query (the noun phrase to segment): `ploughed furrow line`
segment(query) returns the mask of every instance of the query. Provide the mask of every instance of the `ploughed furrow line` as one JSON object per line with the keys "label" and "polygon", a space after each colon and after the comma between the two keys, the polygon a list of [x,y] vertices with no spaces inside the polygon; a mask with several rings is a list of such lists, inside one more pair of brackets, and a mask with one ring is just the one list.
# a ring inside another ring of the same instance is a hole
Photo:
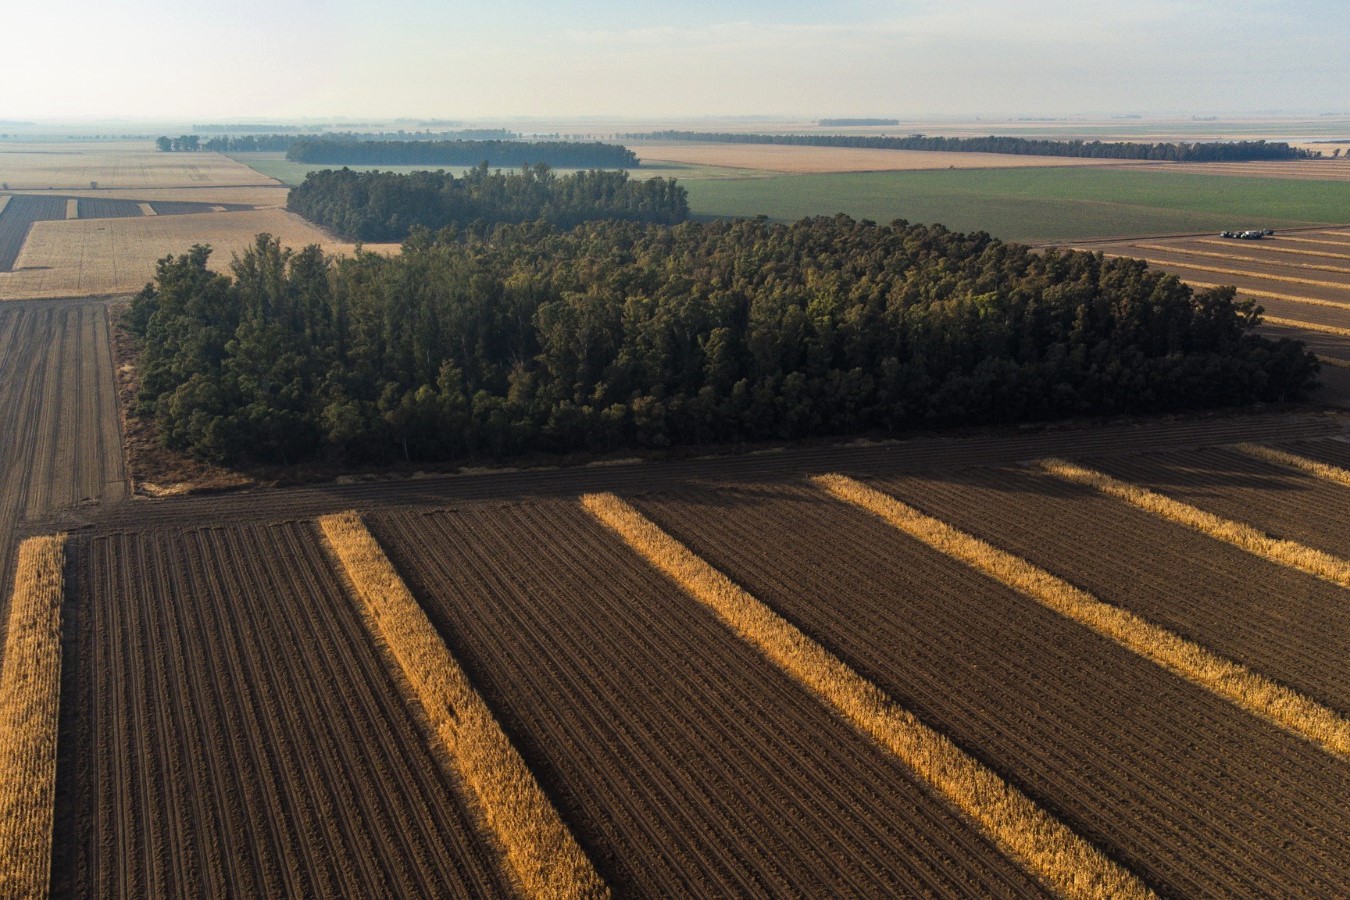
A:
{"label": "ploughed furrow line", "polygon": [[718,490],[640,497],[635,504],[657,524],[972,756],[1164,895],[1336,894],[1347,886],[1342,861],[1350,850],[1350,813],[1338,799],[1350,786],[1350,766],[1316,747],[1254,717],[878,520],[811,487],[726,486]]}
{"label": "ploughed furrow line", "polygon": [[679,543],[628,504],[611,494],[583,496],[581,504],[645,559],[718,615],[731,629],[860,730],[895,755],[990,836],[995,843],[1065,896],[1088,897],[1152,896],[1150,891],[1135,878],[950,742],[891,701],[880,690]]}
{"label": "ploughed furrow line", "polygon": [[1167,254],[1169,258],[1184,258],[1196,257],[1221,260],[1238,263],[1253,263],[1263,266],[1274,267],[1278,273],[1293,270],[1304,270],[1321,271],[1339,274],[1350,274],[1350,267],[1275,259],[1232,253],[1222,253],[1196,249],[1182,245],[1165,245],[1139,243],[1130,245],[1133,248]]}
{"label": "ploughed furrow line", "polygon": [[1350,290],[1350,281],[1307,278],[1282,273],[1288,268],[1278,263],[1265,265],[1249,264],[1245,269],[1212,265],[1190,259],[1179,253],[1165,253],[1149,252],[1151,254],[1137,257],[1154,266],[1168,271],[1179,268],[1189,271],[1230,276],[1240,278],[1332,289],[1340,291]]}
{"label": "ploughed furrow line", "polygon": [[1319,746],[1340,758],[1350,760],[1350,720],[1293,690],[1117,606],[1113,606],[1024,560],[855,480],[842,476],[819,476],[815,482],[836,497],[871,512],[912,537],[996,579],[1075,622],[1089,628],[1175,674],[1192,681],[1241,708]]}
{"label": "ploughed furrow line", "polygon": [[608,891],[482,700],[372,536],[354,512],[325,517],[318,522],[328,546],[349,579],[371,635],[389,651],[391,664],[411,685],[447,758],[452,761],[456,776],[467,785],[469,798],[488,827],[489,839],[501,847],[514,881],[529,896],[588,897],[608,896]]}
{"label": "ploughed furrow line", "polygon": [[8,623],[0,682],[0,841],[0,898],[44,897],[50,880],[57,757],[58,719],[61,678],[61,613],[64,585],[64,535],[30,538],[19,547],[13,592],[8,605]]}
{"label": "ploughed furrow line", "polygon": [[[1089,486],[1164,519],[1185,525],[1218,540],[1227,542],[1259,557],[1324,579],[1343,588],[1350,588],[1350,561],[1305,544],[1267,533],[1242,521],[1224,517],[1131,482],[1118,479],[1109,474],[1063,460],[1048,458],[1037,462],[1044,470],[1058,477]],[[1112,471],[1119,471],[1128,478],[1140,475],[1141,460],[1112,460]],[[1183,485],[1169,484],[1167,490],[1174,491]],[[1350,593],[1343,598],[1350,603]]]}
{"label": "ploughed furrow line", "polygon": [[80,712],[66,726],[92,759],[71,768],[69,822],[58,824],[57,833],[79,843],[64,855],[76,867],[59,884],[70,895],[289,896],[477,896],[510,894],[493,865],[494,852],[479,841],[466,811],[454,804],[455,786],[443,775],[423,735],[332,569],[315,530],[304,523],[243,528],[107,534],[83,538],[76,558],[86,634],[79,655],[87,669],[75,681]]}
{"label": "ploughed furrow line", "polygon": [[[1262,253],[1318,257],[1341,260],[1350,260],[1350,252],[1345,254],[1328,251],[1301,249],[1264,243],[1259,247],[1249,248],[1253,251],[1258,250]],[[1210,246],[1232,247],[1232,240],[1200,239],[1195,244]],[[1172,245],[1168,248],[1184,252],[1185,245]],[[1349,250],[1350,245],[1345,245]]]}
{"label": "ploughed furrow line", "polygon": [[1350,656],[1350,629],[1345,622],[1343,590],[1320,579],[1255,557],[1178,524],[1165,522],[1082,485],[1066,482],[1033,469],[972,470],[945,478],[895,477],[876,480],[873,486],[1037,566],[1075,586],[1309,696],[1344,716],[1350,712],[1350,673],[1343,661]]}
{"label": "ploughed furrow line", "polygon": [[[1350,478],[1344,467],[1329,466],[1314,459],[1296,456],[1294,465],[1283,451],[1267,445],[1248,444],[1184,452],[1147,454],[1130,460],[1092,461],[1092,465],[1107,474],[1157,492],[1221,517],[1240,521],[1271,536],[1294,541],[1343,559],[1350,556],[1350,499],[1345,482],[1335,484],[1334,477]],[[1321,466],[1324,474],[1308,471],[1308,466]],[[1350,603],[1350,595],[1342,591],[1343,603]],[[1242,446],[1252,448],[1255,452],[1243,452]],[[1283,459],[1266,454],[1284,454]]]}
{"label": "ploughed furrow line", "polygon": [[713,614],[641,560],[575,502],[549,501],[505,506],[474,505],[433,513],[390,513],[370,518],[373,531],[601,873],[617,893],[647,895],[897,895],[1040,894],[1044,889],[890,757],[729,632]]}

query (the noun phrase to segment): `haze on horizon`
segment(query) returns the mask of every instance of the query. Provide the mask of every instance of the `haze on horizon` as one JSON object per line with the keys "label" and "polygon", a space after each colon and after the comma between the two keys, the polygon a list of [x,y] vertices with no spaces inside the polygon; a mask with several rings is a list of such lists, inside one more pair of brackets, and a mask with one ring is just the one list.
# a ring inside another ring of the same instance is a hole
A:
{"label": "haze on horizon", "polygon": [[841,0],[827,4],[787,0],[685,0],[680,3],[500,0],[492,4],[394,0],[378,5],[347,0],[236,0],[227,9],[151,0],[106,4],[80,0],[55,0],[8,9],[6,49],[0,56],[0,119],[148,118],[192,120],[342,116],[477,118],[615,116],[639,119],[748,115],[877,115],[894,116],[1140,114],[1347,113],[1349,6],[1340,3],[1231,0],[1092,2],[1037,0],[1033,2]]}

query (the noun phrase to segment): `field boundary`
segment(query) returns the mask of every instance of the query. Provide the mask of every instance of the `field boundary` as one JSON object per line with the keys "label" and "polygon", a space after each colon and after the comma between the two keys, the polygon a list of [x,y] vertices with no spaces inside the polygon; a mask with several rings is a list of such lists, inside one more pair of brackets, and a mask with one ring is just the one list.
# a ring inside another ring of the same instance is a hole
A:
{"label": "field boundary", "polygon": [[1036,463],[1043,470],[1061,479],[1089,486],[1103,493],[1125,501],[1156,516],[1188,527],[1274,563],[1309,574],[1350,589],[1350,562],[1319,550],[1290,540],[1274,538],[1244,523],[1226,519],[1166,496],[1068,461],[1052,458],[1043,458]]}
{"label": "field boundary", "polygon": [[44,897],[48,892],[51,874],[61,670],[61,606],[64,586],[65,534],[26,539],[19,547],[11,599],[0,683],[0,809],[0,895],[7,897]]}
{"label": "field boundary", "polygon": [[1345,469],[1275,448],[1257,444],[1245,442],[1233,445],[1232,449],[1247,455],[1267,462],[1300,470],[1326,481],[1350,487],[1350,470]]}
{"label": "field boundary", "polygon": [[461,667],[357,513],[347,512],[319,518],[320,531],[355,589],[364,621],[411,685],[432,727],[489,830],[491,844],[500,848],[514,882],[528,897],[607,897],[608,890]]}
{"label": "field boundary", "polygon": [[885,693],[614,494],[584,494],[580,502],[594,517],[634,551],[700,603],[708,607],[735,632],[796,681],[893,754],[969,818],[1001,849],[1064,895],[1074,897],[1145,897],[1153,895],[1142,882],[946,738],[894,703]]}
{"label": "field boundary", "polygon": [[1350,757],[1350,721],[1305,696],[1120,607],[1109,604],[1020,557],[992,545],[854,479],[839,475],[816,476],[813,481],[834,497],[870,513],[922,543],[994,579],[1059,614],[1258,717],[1315,744],[1338,757]]}

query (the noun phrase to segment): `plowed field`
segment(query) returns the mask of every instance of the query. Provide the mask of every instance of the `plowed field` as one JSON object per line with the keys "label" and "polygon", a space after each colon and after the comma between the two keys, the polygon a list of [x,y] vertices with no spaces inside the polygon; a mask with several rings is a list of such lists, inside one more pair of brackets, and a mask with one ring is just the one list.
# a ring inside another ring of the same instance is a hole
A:
{"label": "plowed field", "polygon": [[526,759],[607,880],[622,893],[722,895],[745,893],[839,895],[1034,893],[1040,890],[926,790],[909,773],[737,639],[709,613],[644,564],[571,502],[495,508],[475,507],[441,513],[379,516],[374,529]]}
{"label": "plowed field", "polygon": [[1350,813],[1337,798],[1350,789],[1350,767],[1079,627],[870,518],[803,488],[740,488],[699,495],[645,499],[639,504],[667,529],[874,682],[1164,893],[1198,896],[1222,893],[1319,895],[1346,887],[1344,862],[1350,852]]}
{"label": "plowed field", "polygon": [[107,314],[104,304],[59,302],[48,304],[0,304],[0,456],[0,596],[8,603],[14,530],[22,518],[47,519],[66,510],[103,501],[117,501],[125,495],[116,394],[108,336]]}
{"label": "plowed field", "polygon": [[58,775],[57,861],[53,883],[59,893],[75,896],[480,896],[506,893],[491,852],[479,842],[452,786],[431,757],[424,734],[341,586],[309,523],[244,528],[109,534],[82,540],[75,552],[77,638],[70,649],[60,742],[68,751]]}

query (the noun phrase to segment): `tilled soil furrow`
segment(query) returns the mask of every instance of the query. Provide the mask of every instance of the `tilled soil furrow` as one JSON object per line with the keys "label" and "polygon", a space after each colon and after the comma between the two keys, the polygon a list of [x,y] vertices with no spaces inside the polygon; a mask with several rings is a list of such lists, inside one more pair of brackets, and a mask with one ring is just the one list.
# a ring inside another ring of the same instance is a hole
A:
{"label": "tilled soil furrow", "polygon": [[[1245,523],[1276,537],[1292,540],[1341,557],[1350,558],[1350,488],[1320,480],[1310,474],[1221,448],[1213,448],[1201,451],[1148,454],[1126,460],[1101,460],[1102,471],[1223,517]],[[1350,604],[1350,592],[1342,592],[1342,604]]]}
{"label": "tilled soil furrow", "polygon": [[639,498],[638,506],[676,537],[975,756],[1164,893],[1333,893],[1347,886],[1339,860],[1350,850],[1350,814],[1332,799],[1350,789],[1350,768],[1329,756],[931,550],[868,516],[806,489],[729,490],[696,496]]}
{"label": "tilled soil furrow", "polygon": [[[370,524],[432,617],[607,880],[620,892],[728,891],[834,893],[920,891],[950,895],[1035,891],[1039,889],[891,759],[732,635],[721,623],[632,554],[574,504],[546,503],[515,508],[377,517]],[[698,859],[696,884],[679,862]],[[620,773],[621,779],[595,777],[596,770]]]}
{"label": "tilled soil furrow", "polygon": [[[86,854],[71,854],[89,869],[71,878],[73,885],[101,884],[99,895],[258,896],[502,896],[511,892],[495,866],[495,852],[482,845],[425,743],[424,738],[306,523],[231,529],[144,531],[89,539],[79,581],[91,614],[90,659],[114,669],[96,674],[88,688],[113,679],[128,712],[75,720],[112,726],[119,739],[83,740],[98,757],[93,787],[73,814],[95,822]],[[103,624],[123,610],[132,614],[111,630]],[[116,747],[110,766],[102,760]]]}
{"label": "tilled soil furrow", "polygon": [[[1350,712],[1350,673],[1341,662],[1350,654],[1350,631],[1345,626],[1345,591],[1317,578],[1264,561],[1174,523],[1163,522],[1083,486],[1068,484],[1032,470],[971,471],[947,480],[902,478],[880,480],[875,486],[1005,550],[1021,556],[1103,600],[1112,603],[1297,690],[1344,714]],[[1281,604],[1270,604],[1270,596],[1282,597]]]}

